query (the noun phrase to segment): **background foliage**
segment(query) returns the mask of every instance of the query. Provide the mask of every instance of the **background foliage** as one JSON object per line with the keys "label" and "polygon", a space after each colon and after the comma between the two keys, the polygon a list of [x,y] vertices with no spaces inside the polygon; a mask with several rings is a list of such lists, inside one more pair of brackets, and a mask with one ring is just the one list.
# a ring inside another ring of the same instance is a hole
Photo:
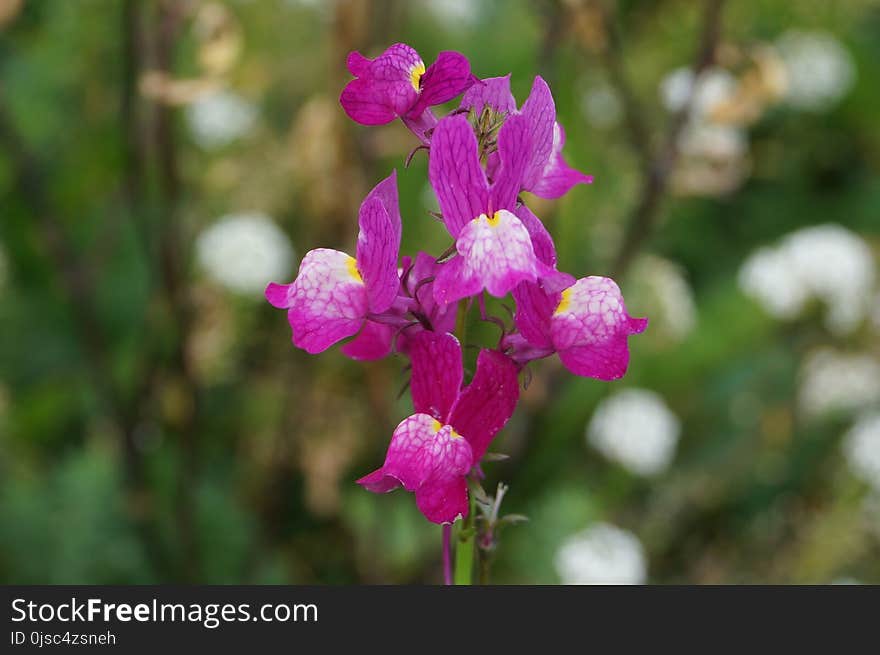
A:
{"label": "background foliage", "polygon": [[[651,152],[662,152],[672,118],[657,92],[664,75],[692,62],[701,42],[702,3],[689,0],[414,2],[392,0],[185,2],[1,0],[0,15],[0,578],[4,583],[378,583],[439,582],[440,530],[422,519],[408,495],[373,496],[352,481],[380,464],[392,429],[408,412],[401,359],[358,365],[334,350],[317,359],[291,347],[286,320],[247,285],[224,284],[222,270],[258,268],[261,255],[214,245],[213,270],[201,236],[224,215],[255,211],[272,217],[297,253],[278,281],[293,279],[299,255],[316,246],[350,248],[356,235],[356,209],[365,192],[395,166],[399,172],[405,251],[442,252],[448,245],[444,229],[426,214],[435,202],[424,185],[426,159],[418,153],[407,171],[401,166],[413,142],[401,124],[369,129],[349,123],[335,100],[347,78],[344,55],[356,48],[372,56],[394,41],[410,42],[428,62],[443,48],[462,51],[480,77],[512,73],[513,92],[522,102],[537,72],[549,80],[567,136],[566,157],[597,180],[554,203],[533,203],[558,240],[561,268],[580,275],[618,273],[632,314],[653,319],[646,334],[632,339],[632,365],[626,379],[612,384],[569,376],[552,360],[535,366],[517,414],[492,448],[512,457],[487,467],[489,489],[500,479],[511,485],[504,507],[531,519],[502,532],[492,580],[507,583],[557,583],[557,552],[568,537],[601,520],[630,530],[643,545],[649,581],[686,583],[880,581],[880,494],[852,472],[843,444],[857,408],[843,404],[818,413],[802,407],[806,357],[822,347],[878,360],[878,312],[844,334],[827,328],[820,303],[782,321],[743,291],[738,272],[752,252],[802,227],[835,222],[860,236],[876,254],[880,245],[880,5],[869,0],[742,0],[725,6],[715,59],[741,82],[760,68],[762,50],[791,29],[831,33],[851,56],[855,82],[839,100],[820,110],[798,111],[773,88],[739,98],[755,111],[733,119],[747,151],[688,163],[681,154],[644,225],[631,223],[651,173]],[[645,477],[609,460],[585,441],[585,429],[601,399],[630,386],[654,390],[682,423],[671,465]],[[216,120],[241,123],[240,134],[200,137],[193,106],[220,90],[236,94],[245,108]],[[684,288],[673,300],[657,283],[659,261]],[[623,264],[615,257],[628,237],[640,253]],[[693,325],[681,324],[681,297],[693,299]],[[678,176],[686,164],[707,175],[688,185]]]}

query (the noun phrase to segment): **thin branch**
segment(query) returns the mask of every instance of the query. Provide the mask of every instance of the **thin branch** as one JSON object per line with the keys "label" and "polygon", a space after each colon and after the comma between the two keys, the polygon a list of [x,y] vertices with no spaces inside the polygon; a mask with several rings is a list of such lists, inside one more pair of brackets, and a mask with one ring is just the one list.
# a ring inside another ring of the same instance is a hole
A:
{"label": "thin branch", "polygon": [[653,232],[663,200],[666,194],[670,177],[678,160],[679,152],[678,145],[682,132],[688,123],[693,109],[694,93],[699,77],[715,62],[715,54],[721,31],[721,19],[724,0],[706,0],[700,40],[691,68],[694,82],[690,97],[683,107],[670,118],[666,136],[658,154],[650,159],[639,201],[630,216],[623,240],[612,265],[612,275],[624,276],[636,254]]}

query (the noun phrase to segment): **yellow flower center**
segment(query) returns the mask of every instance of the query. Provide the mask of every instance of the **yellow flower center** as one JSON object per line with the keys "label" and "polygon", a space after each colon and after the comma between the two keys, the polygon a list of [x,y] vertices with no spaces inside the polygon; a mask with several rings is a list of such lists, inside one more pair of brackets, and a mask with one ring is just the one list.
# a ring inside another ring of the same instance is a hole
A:
{"label": "yellow flower center", "polygon": [[354,258],[349,256],[346,262],[346,266],[349,274],[351,278],[355,281],[359,283],[363,283],[363,279],[358,269],[357,268],[357,264]]}
{"label": "yellow flower center", "polygon": [[410,74],[411,83],[413,87],[417,92],[420,91],[420,83],[421,77],[425,74],[426,70],[425,66],[423,62],[420,61],[412,67]]}
{"label": "yellow flower center", "polygon": [[481,214],[479,218],[484,218],[489,226],[494,228],[498,226],[500,221],[500,212],[496,212],[490,217],[485,214]]}
{"label": "yellow flower center", "polygon": [[[442,423],[435,419],[432,425],[432,429],[433,433],[437,433],[444,427]],[[451,429],[450,434],[450,438],[456,439],[457,438],[462,438],[462,436],[453,429]]]}
{"label": "yellow flower center", "polygon": [[562,291],[561,295],[561,299],[555,311],[554,310],[554,315],[558,315],[568,309],[571,301],[571,287]]}

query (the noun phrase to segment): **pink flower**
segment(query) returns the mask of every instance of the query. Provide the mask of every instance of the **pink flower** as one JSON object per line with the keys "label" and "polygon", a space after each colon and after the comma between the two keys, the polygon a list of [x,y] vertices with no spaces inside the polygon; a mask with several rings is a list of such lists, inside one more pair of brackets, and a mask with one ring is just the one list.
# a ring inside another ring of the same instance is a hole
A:
{"label": "pink flower", "polygon": [[[487,106],[498,114],[521,115],[526,119],[529,129],[530,145],[522,181],[522,189],[548,199],[561,197],[573,186],[580,183],[591,183],[593,178],[568,166],[561,154],[565,141],[565,133],[562,127],[556,120],[555,104],[548,85],[540,76],[536,76],[529,96],[519,111],[510,90],[510,75],[502,77],[488,78],[470,87],[462,99],[461,108],[473,109],[479,115]],[[498,163],[491,155],[486,165],[491,174]]]}
{"label": "pink flower", "polygon": [[402,229],[398,206],[396,173],[392,173],[368,194],[359,211],[359,231],[356,258],[332,249],[318,249],[308,252],[301,262],[298,275],[292,284],[269,283],[264,294],[273,306],[287,310],[294,344],[310,353],[321,352],[335,343],[358,332],[368,316],[386,312],[395,301],[400,284],[397,268],[397,261]]}
{"label": "pink flower", "polygon": [[357,52],[352,52],[347,59],[348,70],[357,78],[347,84],[340,97],[341,106],[354,121],[366,125],[385,124],[399,117],[423,140],[427,140],[426,132],[436,124],[436,119],[428,108],[448,101],[464,92],[474,81],[468,60],[460,53],[448,51],[441,52],[434,63],[426,69],[418,53],[406,44],[399,43],[391,46],[375,59],[367,59]]}
{"label": "pink flower", "polygon": [[618,379],[626,373],[629,360],[628,335],[640,333],[647,327],[647,319],[629,317],[617,284],[609,278],[592,276],[580,279],[572,286],[560,292],[549,293],[537,285],[524,283],[512,292],[517,303],[516,324],[520,334],[506,338],[505,345],[512,349],[514,358],[521,363],[558,352],[563,364],[574,374],[606,380]]}
{"label": "pink flower", "polygon": [[415,413],[402,421],[395,429],[382,467],[357,482],[374,493],[385,493],[402,486],[408,491],[414,492],[418,508],[428,520],[437,523],[450,523],[468,514],[467,475],[483,456],[490,442],[511,416],[518,400],[517,365],[498,351],[482,350],[478,357],[476,373],[471,383],[462,390],[463,374],[461,346],[452,334],[423,331],[410,339],[409,349],[412,360],[411,391]]}
{"label": "pink flower", "polygon": [[[540,222],[525,208],[516,202],[530,150],[528,124],[525,118],[518,116],[510,117],[501,128],[498,137],[499,170],[490,184],[481,166],[477,140],[470,124],[462,114],[442,119],[433,133],[429,164],[429,179],[438,199],[444,223],[455,240],[457,255],[443,266],[437,274],[434,286],[434,295],[438,302],[444,304],[478,294],[485,288],[492,296],[502,297],[523,281],[535,282],[545,275],[556,276],[556,271],[536,256],[532,235],[539,232],[549,238]],[[521,216],[523,212],[527,213],[525,223]]]}

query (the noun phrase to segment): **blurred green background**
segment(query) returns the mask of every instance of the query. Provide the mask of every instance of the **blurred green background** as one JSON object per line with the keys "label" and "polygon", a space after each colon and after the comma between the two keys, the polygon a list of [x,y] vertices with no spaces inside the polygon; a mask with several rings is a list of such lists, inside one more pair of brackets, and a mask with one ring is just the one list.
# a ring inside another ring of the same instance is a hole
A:
{"label": "blurred green background", "polygon": [[[441,49],[460,50],[482,78],[509,73],[520,103],[539,72],[553,88],[570,163],[596,177],[557,202],[527,200],[556,236],[561,268],[580,276],[616,274],[632,314],[652,319],[647,333],[630,339],[632,358],[628,376],[611,384],[569,376],[555,359],[536,363],[516,414],[492,447],[511,459],[486,465],[486,487],[509,483],[503,509],[531,519],[501,532],[492,572],[493,582],[813,583],[880,581],[880,289],[875,272],[880,243],[880,4],[866,0],[737,0],[724,6],[714,60],[693,89],[687,73],[704,38],[703,3],[694,0],[424,1],[267,1],[0,0],[0,581],[7,583],[439,583],[441,529],[423,520],[409,494],[371,495],[352,482],[381,463],[392,429],[409,412],[402,358],[364,364],[348,361],[335,348],[316,358],[293,348],[285,316],[261,299],[266,281],[290,282],[303,253],[315,247],[352,248],[358,204],[371,186],[398,169],[406,251],[443,252],[449,237],[426,212],[435,207],[421,153],[405,171],[402,163],[415,142],[400,123],[372,129],[349,122],[337,102],[350,49],[374,56],[395,41],[409,42],[429,64]],[[682,102],[691,108],[679,130],[675,125]],[[667,174],[657,190],[650,185],[658,169]]]}

